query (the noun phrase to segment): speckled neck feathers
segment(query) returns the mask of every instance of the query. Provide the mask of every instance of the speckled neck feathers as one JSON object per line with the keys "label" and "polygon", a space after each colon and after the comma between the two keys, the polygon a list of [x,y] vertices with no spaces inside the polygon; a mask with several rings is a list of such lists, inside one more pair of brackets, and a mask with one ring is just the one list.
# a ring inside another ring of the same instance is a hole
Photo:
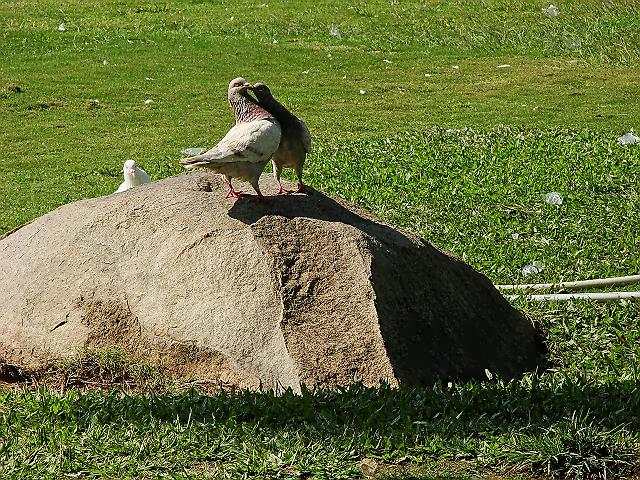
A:
{"label": "speckled neck feathers", "polygon": [[228,97],[229,102],[234,111],[236,123],[241,123],[264,119],[275,118],[269,112],[254,102],[252,98],[248,94],[236,93],[231,93]]}

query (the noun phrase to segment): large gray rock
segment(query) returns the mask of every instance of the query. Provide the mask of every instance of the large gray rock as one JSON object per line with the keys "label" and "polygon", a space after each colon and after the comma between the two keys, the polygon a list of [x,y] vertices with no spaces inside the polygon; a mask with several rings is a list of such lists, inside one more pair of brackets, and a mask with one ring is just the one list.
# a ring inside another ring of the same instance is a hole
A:
{"label": "large gray rock", "polygon": [[[337,386],[359,381],[372,386],[384,378],[390,383],[428,384],[435,379],[484,378],[486,369],[508,379],[535,367],[539,354],[534,326],[503,299],[487,278],[459,260],[416,237],[390,227],[354,207],[320,193],[273,197],[267,206],[248,199],[224,199],[225,185],[215,174],[197,173],[173,177],[122,193],[67,204],[0,239],[0,358],[33,367],[57,358],[74,356],[86,348],[118,347],[145,358],[176,376],[214,380],[251,388],[263,387]],[[267,194],[275,192],[272,179],[262,177],[261,186]]]}

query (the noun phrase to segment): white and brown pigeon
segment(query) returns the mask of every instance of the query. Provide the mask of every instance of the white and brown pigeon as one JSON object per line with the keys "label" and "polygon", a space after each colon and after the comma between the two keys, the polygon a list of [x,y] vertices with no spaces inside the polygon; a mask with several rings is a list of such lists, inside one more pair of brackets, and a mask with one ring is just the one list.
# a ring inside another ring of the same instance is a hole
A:
{"label": "white and brown pigeon", "polygon": [[187,158],[180,161],[183,166],[188,169],[203,167],[223,175],[228,185],[227,197],[233,196],[237,198],[245,194],[232,188],[232,178],[239,178],[250,183],[256,192],[260,201],[264,199],[259,187],[258,182],[264,167],[280,144],[281,134],[280,125],[273,115],[257,104],[246,91],[253,86],[246,82],[244,78],[238,77],[230,82],[228,90],[228,100],[235,113],[236,125],[232,127],[220,142],[205,153]]}
{"label": "white and brown pigeon", "polygon": [[120,185],[116,191],[116,193],[123,192],[141,184],[148,183],[152,181],[151,177],[141,168],[137,166],[135,160],[127,160],[124,162],[123,171],[124,181]]}
{"label": "white and brown pigeon", "polygon": [[306,157],[311,148],[311,136],[305,123],[293,114],[273,97],[267,85],[260,83],[255,83],[252,89],[258,100],[260,106],[272,114],[278,121],[282,129],[282,137],[278,148],[272,156],[273,170],[274,176],[279,186],[279,194],[286,194],[294,192],[282,187],[280,178],[283,167],[290,167],[295,170],[298,182],[298,192],[303,192],[305,189],[302,181],[303,167]]}

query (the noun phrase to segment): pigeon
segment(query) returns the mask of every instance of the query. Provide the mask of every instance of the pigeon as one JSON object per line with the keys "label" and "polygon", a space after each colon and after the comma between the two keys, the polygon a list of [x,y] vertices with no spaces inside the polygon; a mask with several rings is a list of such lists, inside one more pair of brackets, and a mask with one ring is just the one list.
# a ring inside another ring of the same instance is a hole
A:
{"label": "pigeon", "polygon": [[123,192],[141,184],[148,183],[152,181],[151,177],[142,169],[136,166],[136,162],[133,160],[126,160],[123,167],[124,181],[120,185],[116,191],[116,193]]}
{"label": "pigeon", "polygon": [[252,89],[261,107],[270,112],[280,123],[282,130],[282,137],[278,148],[272,157],[273,169],[274,176],[279,186],[279,194],[288,194],[294,191],[282,188],[280,177],[283,167],[293,167],[296,173],[298,182],[297,192],[304,192],[305,188],[302,182],[302,173],[304,161],[311,148],[311,136],[305,123],[293,114],[273,97],[267,85],[257,82]]}
{"label": "pigeon", "polygon": [[238,198],[244,195],[243,192],[234,190],[231,182],[232,178],[239,178],[249,182],[255,190],[260,201],[265,200],[259,188],[258,182],[264,167],[278,147],[281,139],[281,128],[275,117],[263,108],[259,106],[247,91],[252,85],[243,78],[239,77],[230,82],[228,90],[228,100],[235,113],[236,125],[232,127],[220,142],[205,153],[183,159],[180,163],[187,169],[203,167],[224,175],[228,187],[227,198],[231,196]]}

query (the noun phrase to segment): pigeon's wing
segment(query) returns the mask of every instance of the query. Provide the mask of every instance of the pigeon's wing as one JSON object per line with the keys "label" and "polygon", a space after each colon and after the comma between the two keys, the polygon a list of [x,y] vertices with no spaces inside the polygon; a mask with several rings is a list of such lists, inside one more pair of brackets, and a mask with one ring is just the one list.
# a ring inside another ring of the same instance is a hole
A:
{"label": "pigeon's wing", "polygon": [[137,171],[136,170],[136,175],[140,182],[143,183],[148,183],[152,181],[151,177],[145,172],[142,168],[136,167]]}
{"label": "pigeon's wing", "polygon": [[267,160],[278,147],[281,137],[281,130],[279,125],[274,119],[265,119],[248,122],[237,123],[216,146],[203,154],[181,160],[181,164],[187,168],[192,168],[198,166],[207,166],[205,164],[242,162],[257,163]]}
{"label": "pigeon's wing", "polygon": [[312,142],[311,138],[310,133],[304,121],[298,119],[300,127],[301,140],[305,151],[308,154],[311,150],[311,146]]}
{"label": "pigeon's wing", "polygon": [[280,126],[275,119],[264,119],[250,122],[241,123],[232,128],[224,138],[219,142],[218,146],[225,150],[224,155],[231,154],[236,156],[240,156],[240,160],[253,163],[257,162],[261,162],[269,158],[278,147],[281,137],[281,130]]}
{"label": "pigeon's wing", "polygon": [[123,192],[129,189],[129,187],[127,184],[127,182],[122,182],[118,188],[115,193]]}

